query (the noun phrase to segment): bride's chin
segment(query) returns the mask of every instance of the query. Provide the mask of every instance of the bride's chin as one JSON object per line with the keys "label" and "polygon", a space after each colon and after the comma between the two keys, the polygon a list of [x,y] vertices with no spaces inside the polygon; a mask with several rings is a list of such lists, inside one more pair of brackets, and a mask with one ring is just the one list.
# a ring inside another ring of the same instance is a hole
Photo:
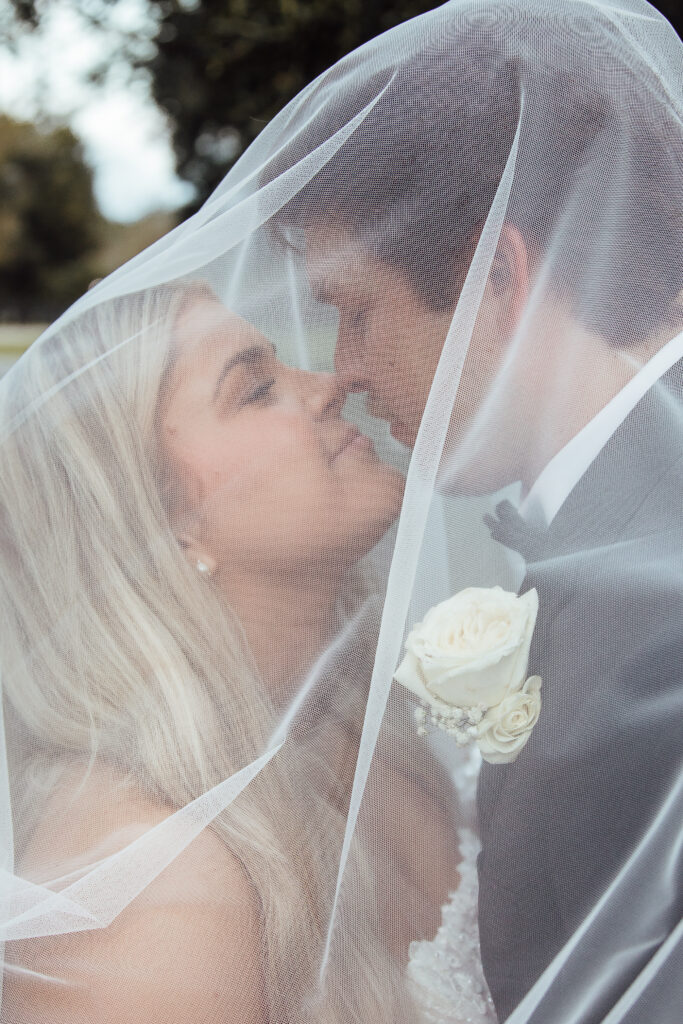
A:
{"label": "bride's chin", "polygon": [[385,535],[394,525],[398,519],[401,507],[400,496],[398,500],[381,512],[377,512],[373,517],[369,516],[363,525],[359,527],[353,538],[351,547],[353,552],[354,560],[358,560],[368,554],[382,539]]}
{"label": "bride's chin", "polygon": [[[349,567],[369,553],[397,521],[401,510],[405,480],[399,472],[381,463],[376,474],[363,473],[362,482],[357,477],[353,482],[353,500],[349,503],[345,501],[346,509],[337,519],[339,532],[330,547],[335,549],[334,558]],[[332,551],[327,551],[328,557]]]}

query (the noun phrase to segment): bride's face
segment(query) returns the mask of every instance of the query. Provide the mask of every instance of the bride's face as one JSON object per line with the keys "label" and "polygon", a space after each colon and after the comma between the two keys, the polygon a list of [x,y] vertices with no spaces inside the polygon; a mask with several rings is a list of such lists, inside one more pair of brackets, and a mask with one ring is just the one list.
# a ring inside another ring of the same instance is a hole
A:
{"label": "bride's face", "polygon": [[174,337],[175,360],[162,408],[161,433],[164,448],[182,482],[203,551],[219,566],[274,567],[283,563],[347,565],[372,548],[399,513],[404,479],[394,470],[379,461],[369,440],[339,416],[346,396],[332,375],[307,373],[279,363],[271,343],[252,326],[209,296],[192,302],[178,317]]}

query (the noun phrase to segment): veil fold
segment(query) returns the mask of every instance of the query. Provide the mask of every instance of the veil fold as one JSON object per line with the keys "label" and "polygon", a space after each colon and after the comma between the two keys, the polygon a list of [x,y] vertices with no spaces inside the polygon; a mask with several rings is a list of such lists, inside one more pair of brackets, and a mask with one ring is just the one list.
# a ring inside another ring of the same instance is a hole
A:
{"label": "veil fold", "polygon": [[669,1024],[681,1002],[683,605],[683,344],[683,48],[672,28],[645,0],[453,0],[363,45],[305,88],[260,134],[198,213],[91,289],[46,330],[0,381],[0,794],[2,1022],[113,1021],[390,1024]]}

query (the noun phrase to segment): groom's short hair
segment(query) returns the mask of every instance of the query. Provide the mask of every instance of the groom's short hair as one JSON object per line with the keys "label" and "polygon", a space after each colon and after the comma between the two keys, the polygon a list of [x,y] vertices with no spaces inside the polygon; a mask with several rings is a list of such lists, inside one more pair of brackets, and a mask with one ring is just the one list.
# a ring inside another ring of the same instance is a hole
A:
{"label": "groom's short hair", "polygon": [[[383,261],[398,269],[433,309],[454,308],[474,245],[492,204],[521,120],[513,186],[506,218],[520,229],[532,253],[543,253],[551,242],[561,245],[561,258],[554,264],[563,279],[551,282],[574,305],[583,323],[617,345],[628,345],[677,313],[673,304],[683,284],[683,157],[680,126],[664,119],[665,105],[653,71],[650,81],[617,60],[607,44],[604,53],[590,49],[579,32],[564,34],[558,26],[539,23],[533,74],[526,74],[505,32],[491,32],[489,43],[464,31],[420,48],[413,61],[363,79],[344,73],[344,62],[322,80],[326,89],[339,81],[339,93],[326,101],[300,136],[294,138],[267,170],[270,179],[325,141],[379,95],[379,99],[336,152],[275,218],[278,227],[328,223],[342,226]],[[533,29],[527,24],[522,37],[529,45]],[[625,191],[617,191],[620,172]]]}

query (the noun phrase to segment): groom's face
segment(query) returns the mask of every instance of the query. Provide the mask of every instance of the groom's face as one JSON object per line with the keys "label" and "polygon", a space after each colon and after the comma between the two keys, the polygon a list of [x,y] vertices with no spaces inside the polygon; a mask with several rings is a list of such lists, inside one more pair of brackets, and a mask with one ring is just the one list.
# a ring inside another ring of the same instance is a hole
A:
{"label": "groom's face", "polygon": [[418,294],[404,274],[361,250],[348,235],[328,227],[310,230],[307,237],[307,263],[312,290],[319,301],[336,307],[340,316],[335,355],[335,368],[344,390],[367,393],[368,412],[389,421],[392,436],[409,447],[414,443],[452,315],[451,310],[439,312],[430,308]]}

